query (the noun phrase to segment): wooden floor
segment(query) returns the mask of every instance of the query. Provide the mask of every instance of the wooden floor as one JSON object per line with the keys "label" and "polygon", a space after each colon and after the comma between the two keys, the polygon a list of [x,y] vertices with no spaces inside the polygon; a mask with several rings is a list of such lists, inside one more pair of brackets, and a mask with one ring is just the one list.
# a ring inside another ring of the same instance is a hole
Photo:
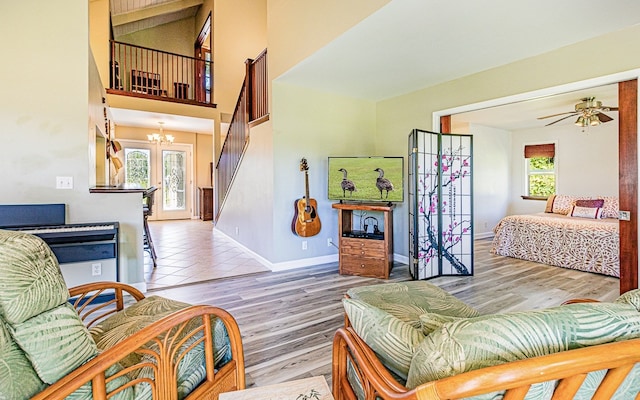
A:
{"label": "wooden floor", "polygon": [[[227,309],[236,319],[242,332],[246,364],[247,386],[260,386],[323,374],[331,385],[331,343],[335,330],[343,324],[342,297],[349,287],[388,282],[384,280],[338,275],[336,263],[288,271],[260,273],[241,277],[224,279],[173,288],[149,291],[149,295],[160,295],[191,303],[210,304]],[[588,297],[611,302],[619,295],[619,279],[545,265],[489,254],[490,239],[475,241],[474,277],[442,277],[429,280],[485,314],[556,306],[569,298]],[[410,280],[407,265],[397,265],[393,270],[389,281]]]}

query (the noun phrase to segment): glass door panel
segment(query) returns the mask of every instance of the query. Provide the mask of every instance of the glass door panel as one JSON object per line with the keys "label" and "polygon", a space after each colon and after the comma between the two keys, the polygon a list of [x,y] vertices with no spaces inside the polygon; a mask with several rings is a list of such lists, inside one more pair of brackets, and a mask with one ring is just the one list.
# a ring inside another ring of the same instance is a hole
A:
{"label": "glass door panel", "polygon": [[191,172],[191,157],[192,149],[190,145],[180,144],[156,144],[134,140],[119,140],[123,146],[123,150],[124,178],[124,183],[140,185],[142,187],[156,186],[158,189],[155,193],[153,213],[148,219],[152,220],[177,219],[189,219],[192,215],[192,194],[193,190]]}
{"label": "glass door panel", "polygon": [[161,147],[161,164],[158,169],[163,174],[161,179],[162,185],[159,215],[159,219],[186,219],[191,217],[191,205],[190,164],[190,150],[188,146],[180,145],[170,145]]}

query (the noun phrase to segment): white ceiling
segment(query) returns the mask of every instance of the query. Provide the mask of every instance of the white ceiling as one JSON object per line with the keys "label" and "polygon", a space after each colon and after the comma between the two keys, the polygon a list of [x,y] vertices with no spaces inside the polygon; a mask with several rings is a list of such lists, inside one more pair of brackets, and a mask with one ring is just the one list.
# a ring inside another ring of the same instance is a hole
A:
{"label": "white ceiling", "polygon": [[446,0],[393,0],[354,27],[294,67],[279,78],[289,83],[376,101],[410,92],[536,55],[640,23],[640,0],[612,0],[605,2],[598,0],[484,0],[480,1]]}
{"label": "white ceiling", "polygon": [[214,127],[214,123],[212,119],[208,119],[150,112],[116,108],[110,108],[113,119],[116,125],[146,128],[159,128],[159,122],[164,122],[163,129],[167,130],[176,131],[192,132],[204,134],[212,134]]}
{"label": "white ceiling", "polygon": [[[452,115],[452,132],[462,132],[465,124],[472,123],[510,131],[534,128],[540,128],[565,116],[560,116],[542,119],[537,118],[559,113],[575,111],[575,104],[580,102],[584,97],[595,97],[597,101],[601,101],[603,106],[618,107],[618,84],[611,84],[602,86],[546,97],[468,112]],[[577,117],[570,117],[553,125],[571,125],[576,121]],[[618,111],[609,111],[604,113],[617,121]]]}
{"label": "white ceiling", "polygon": [[[605,2],[598,0],[481,0],[391,0],[388,4],[278,78],[289,83],[344,95],[376,101],[414,91],[539,54],[640,23],[640,0],[612,0]],[[525,118],[530,124],[538,116],[571,110],[581,97],[596,96],[606,105],[617,106],[617,101],[594,92],[555,98],[558,108],[554,108],[545,99],[517,104],[525,108],[508,110],[507,116],[501,116],[504,129],[523,129]],[[167,129],[202,132],[204,125],[212,121],[166,115],[143,113],[126,110],[112,110],[116,124],[136,126],[157,127],[157,120],[163,120]]]}

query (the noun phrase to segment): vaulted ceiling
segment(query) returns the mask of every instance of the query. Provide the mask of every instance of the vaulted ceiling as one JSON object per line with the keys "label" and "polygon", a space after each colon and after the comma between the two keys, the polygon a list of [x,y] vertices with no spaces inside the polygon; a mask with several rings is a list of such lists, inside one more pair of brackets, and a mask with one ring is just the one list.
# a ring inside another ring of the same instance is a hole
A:
{"label": "vaulted ceiling", "polygon": [[203,0],[110,0],[110,4],[111,20],[115,38],[121,36],[175,21],[195,16],[198,9],[203,3]]}

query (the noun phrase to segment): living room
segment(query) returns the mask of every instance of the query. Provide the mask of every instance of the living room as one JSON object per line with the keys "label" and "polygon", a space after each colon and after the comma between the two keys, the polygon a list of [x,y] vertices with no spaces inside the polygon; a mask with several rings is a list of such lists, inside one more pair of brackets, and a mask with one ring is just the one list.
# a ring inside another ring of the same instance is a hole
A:
{"label": "living room", "polygon": [[[325,47],[384,7],[400,7],[401,1],[362,1],[308,4],[292,0],[266,3],[265,8],[271,84],[271,120],[251,130],[251,143],[232,190],[215,228],[265,260],[274,270],[315,265],[336,258],[335,249],[326,246],[327,237],[338,238],[335,213],[326,197],[326,162],[328,155],[407,155],[407,134],[414,128],[437,130],[442,113],[467,105],[542,91],[603,77],[616,81],[637,79],[640,56],[635,50],[640,33],[635,17],[640,14],[633,3],[625,3],[622,14],[630,18],[611,30],[583,38],[513,60],[479,68],[465,75],[416,85],[391,95],[367,98],[335,91],[330,85],[316,87],[310,83],[324,74],[309,74],[302,80],[294,76],[294,68],[314,63],[307,57],[330,49]],[[117,220],[123,225],[122,254],[123,281],[144,288],[143,235],[140,199],[136,194],[106,195],[89,193],[95,174],[91,167],[96,126],[103,126],[102,91],[106,85],[98,79],[89,40],[95,17],[90,2],[65,1],[52,3],[12,2],[1,6],[6,50],[13,56],[0,67],[8,94],[3,102],[0,130],[8,144],[1,151],[4,169],[2,203],[66,203],[70,222]],[[290,229],[293,200],[299,198],[304,190],[298,166],[301,156],[309,159],[311,196],[319,200],[318,211],[325,222],[321,235],[308,239],[306,251]],[[408,255],[408,232],[407,204],[399,204],[395,211],[395,252],[400,257]],[[577,22],[579,28],[565,30],[589,35],[610,20],[604,17],[602,22]],[[69,190],[54,189],[56,176],[73,176],[73,187]],[[557,2],[547,2],[540,29],[530,31],[539,35],[546,19],[556,14]],[[503,46],[514,50],[526,46],[519,36]],[[594,2],[592,7],[583,6],[589,15],[603,4]],[[463,65],[469,52],[457,50],[462,56],[456,62]],[[440,5],[433,5],[430,15],[439,17]],[[540,10],[510,14],[537,16]],[[416,41],[431,41],[441,30]],[[377,87],[378,81],[372,79],[361,86]],[[482,50],[492,56],[493,41]],[[450,28],[453,32],[465,32],[464,25]],[[362,66],[373,61],[359,55]],[[529,38],[533,44],[549,38]],[[431,54],[434,66],[441,57]],[[403,75],[390,69],[385,75]],[[28,80],[15,78],[27,75],[35,78]],[[507,36],[504,32],[494,32],[496,37]],[[446,22],[460,21],[449,16]],[[494,6],[507,7],[507,1]],[[540,1],[528,7],[541,7]],[[329,55],[335,63],[341,58]],[[517,25],[525,22],[513,17]]]}

